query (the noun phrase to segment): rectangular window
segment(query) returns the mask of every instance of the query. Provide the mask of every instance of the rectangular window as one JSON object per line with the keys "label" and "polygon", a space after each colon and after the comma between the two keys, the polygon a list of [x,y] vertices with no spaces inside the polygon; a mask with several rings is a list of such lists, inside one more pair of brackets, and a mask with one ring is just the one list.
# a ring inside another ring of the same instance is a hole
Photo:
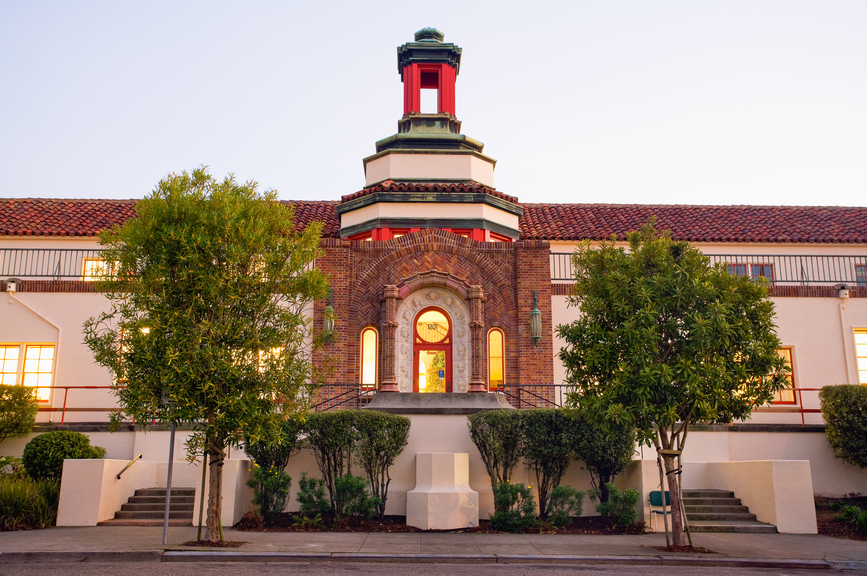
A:
{"label": "rectangular window", "polygon": [[48,402],[50,398],[51,388],[53,381],[53,369],[55,348],[54,344],[5,344],[0,346],[0,383],[11,385],[19,384],[33,387],[37,389],[37,397],[40,402]]}
{"label": "rectangular window", "polygon": [[867,329],[855,329],[855,342],[857,362],[859,378],[859,382],[863,385],[867,384]]}
{"label": "rectangular window", "polygon": [[89,282],[109,279],[112,275],[116,266],[99,258],[84,258],[82,278],[85,282]]}
{"label": "rectangular window", "polygon": [[796,400],[794,390],[795,386],[794,379],[792,359],[792,348],[781,348],[776,350],[780,356],[784,358],[786,366],[789,370],[786,378],[788,381],[787,387],[782,389],[775,394],[775,397],[772,401],[773,404],[795,404]]}
{"label": "rectangular window", "polygon": [[867,286],[867,265],[860,264],[855,266],[856,282],[857,286]]}
{"label": "rectangular window", "polygon": [[773,283],[774,279],[773,272],[773,264],[765,263],[727,263],[727,269],[730,274],[740,276],[746,276],[754,280],[761,278],[767,279],[769,283]]}

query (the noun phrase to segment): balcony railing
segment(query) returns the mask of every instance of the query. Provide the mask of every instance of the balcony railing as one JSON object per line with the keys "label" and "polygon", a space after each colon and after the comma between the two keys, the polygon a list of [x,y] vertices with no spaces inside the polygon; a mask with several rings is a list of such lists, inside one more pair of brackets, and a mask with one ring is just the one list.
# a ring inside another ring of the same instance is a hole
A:
{"label": "balcony railing", "polygon": [[22,279],[31,278],[35,279],[70,280],[80,280],[85,278],[87,262],[102,263],[101,255],[103,251],[98,249],[43,249],[21,248],[2,248],[0,252],[0,278],[16,277]]}
{"label": "balcony railing", "polygon": [[[867,286],[867,256],[819,255],[755,255],[733,254],[714,254],[708,255],[712,263],[724,263],[731,273],[755,278],[764,277],[774,286],[800,286],[846,284],[850,286]],[[568,281],[573,279],[571,258],[573,253],[551,253],[551,279],[557,281]]]}

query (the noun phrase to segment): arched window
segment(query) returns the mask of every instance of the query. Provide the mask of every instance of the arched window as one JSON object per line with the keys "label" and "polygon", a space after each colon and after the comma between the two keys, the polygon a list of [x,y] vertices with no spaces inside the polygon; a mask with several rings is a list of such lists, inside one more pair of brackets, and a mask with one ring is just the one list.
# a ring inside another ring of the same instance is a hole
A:
{"label": "arched window", "polygon": [[505,347],[503,331],[495,327],[488,332],[488,368],[489,384],[490,390],[502,390],[504,382],[504,353]]}
{"label": "arched window", "polygon": [[374,328],[368,327],[363,330],[361,336],[361,385],[364,387],[375,387],[377,380],[377,342],[378,336],[377,332]]}

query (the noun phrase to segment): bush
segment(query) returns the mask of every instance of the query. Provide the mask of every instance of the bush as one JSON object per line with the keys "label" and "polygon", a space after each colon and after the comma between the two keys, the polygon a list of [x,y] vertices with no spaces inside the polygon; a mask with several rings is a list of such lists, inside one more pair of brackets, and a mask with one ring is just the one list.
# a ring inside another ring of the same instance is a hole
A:
{"label": "bush", "polygon": [[36,395],[36,389],[29,386],[5,385],[0,385],[0,442],[11,437],[23,437],[29,435],[32,431],[38,409],[38,401]]}
{"label": "bush", "polygon": [[90,445],[90,440],[87,435],[78,432],[66,431],[53,431],[35,437],[25,446],[22,458],[24,467],[31,478],[35,480],[52,479],[60,479],[62,472],[64,459],[76,459],[105,458],[105,448]]}
{"label": "bush", "polygon": [[859,506],[849,505],[837,500],[833,506],[829,505],[829,508],[841,511],[833,518],[838,521],[851,521],[863,534],[867,534],[867,510],[862,510]]}
{"label": "bush", "polygon": [[537,523],[535,502],[530,487],[523,484],[512,484],[504,482],[497,485],[494,489],[494,499],[495,511],[490,518],[490,526],[495,530],[514,533],[521,533]]}
{"label": "bush", "polygon": [[492,489],[496,492],[498,484],[509,483],[512,472],[517,465],[523,453],[523,424],[522,411],[516,410],[502,409],[479,412],[468,417],[470,434],[472,440],[479,452],[490,478]]}
{"label": "bush", "polygon": [[823,387],[819,394],[822,413],[827,424],[826,433],[828,441],[833,450],[835,457],[862,468],[867,467],[867,386],[857,385],[837,385]]}
{"label": "bush", "polygon": [[371,410],[362,410],[354,413],[353,425],[357,433],[354,453],[356,460],[366,472],[371,495],[379,499],[377,510],[380,520],[384,517],[388,488],[391,480],[389,471],[396,458],[406,448],[411,423],[410,418]]}
{"label": "bush", "polygon": [[[635,490],[631,488],[621,492],[613,483],[608,483],[606,486],[609,496],[609,500],[605,502],[600,501],[596,506],[596,511],[602,516],[608,519],[612,528],[617,527],[617,528],[628,529],[635,521],[637,517],[637,511],[636,507],[639,500],[639,493]],[[601,490],[593,490],[589,492],[590,499],[595,502],[601,496]]]}
{"label": "bush", "polygon": [[549,513],[552,524],[557,527],[567,526],[571,524],[573,516],[581,516],[583,513],[583,502],[585,494],[569,486],[559,485],[552,489],[550,496],[549,507]]}
{"label": "bush", "polygon": [[535,472],[539,496],[539,516],[544,520],[548,515],[548,502],[551,491],[558,486],[572,459],[578,422],[559,409],[534,409],[523,413],[524,458],[527,468]]}
{"label": "bush", "polygon": [[335,517],[339,519],[345,516],[354,516],[364,518],[371,518],[376,515],[379,498],[372,496],[368,493],[365,479],[347,474],[335,480],[335,504],[334,511]]}
{"label": "bush", "polygon": [[608,430],[604,431],[581,416],[575,415],[580,423],[580,434],[576,434],[575,456],[582,461],[590,474],[592,487],[600,492],[599,498],[601,502],[607,502],[609,498],[606,486],[632,461],[635,450],[636,438],[635,430],[630,427],[620,427],[610,426]]}
{"label": "bush", "polygon": [[278,516],[284,509],[289,496],[292,479],[282,468],[273,467],[268,469],[255,465],[252,477],[246,484],[254,489],[253,503],[258,509],[266,525],[272,525]]}
{"label": "bush", "polygon": [[46,480],[36,481],[26,478],[22,479],[0,476],[0,530],[24,530],[49,527],[55,523],[59,498],[60,480]]}
{"label": "bush", "polygon": [[282,470],[286,468],[289,458],[299,450],[299,438],[302,424],[293,418],[282,421],[278,434],[265,440],[263,439],[255,440],[249,437],[244,438],[244,452],[251,460],[261,468],[266,469],[276,468]]}
{"label": "bush", "polygon": [[330,503],[325,493],[324,482],[322,479],[308,478],[306,472],[302,472],[299,482],[299,489],[296,498],[300,505],[300,513],[313,519],[315,516],[333,512]]}
{"label": "bush", "polygon": [[335,501],[336,488],[335,484],[337,479],[351,472],[350,458],[355,444],[356,432],[353,426],[354,411],[341,410],[332,412],[320,412],[310,414],[303,427],[306,437],[306,445],[313,453],[327,489],[332,509],[336,510]]}

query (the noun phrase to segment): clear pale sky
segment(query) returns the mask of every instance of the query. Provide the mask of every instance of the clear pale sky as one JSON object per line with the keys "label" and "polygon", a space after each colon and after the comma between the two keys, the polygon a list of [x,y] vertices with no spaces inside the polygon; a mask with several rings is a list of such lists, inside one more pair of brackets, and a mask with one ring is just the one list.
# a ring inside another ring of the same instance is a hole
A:
{"label": "clear pale sky", "polygon": [[3,0],[0,13],[0,197],[141,198],[166,174],[206,164],[218,178],[232,172],[241,180],[253,179],[287,199],[335,199],[363,188],[362,158],[375,152],[374,142],[394,133],[402,110],[402,91],[395,50],[422,27],[436,27],[464,50],[457,85],[457,113],[466,134],[485,143],[485,153],[497,160],[495,187],[526,202],[867,205],[867,0],[588,1],[285,2],[235,1],[58,2]]}

